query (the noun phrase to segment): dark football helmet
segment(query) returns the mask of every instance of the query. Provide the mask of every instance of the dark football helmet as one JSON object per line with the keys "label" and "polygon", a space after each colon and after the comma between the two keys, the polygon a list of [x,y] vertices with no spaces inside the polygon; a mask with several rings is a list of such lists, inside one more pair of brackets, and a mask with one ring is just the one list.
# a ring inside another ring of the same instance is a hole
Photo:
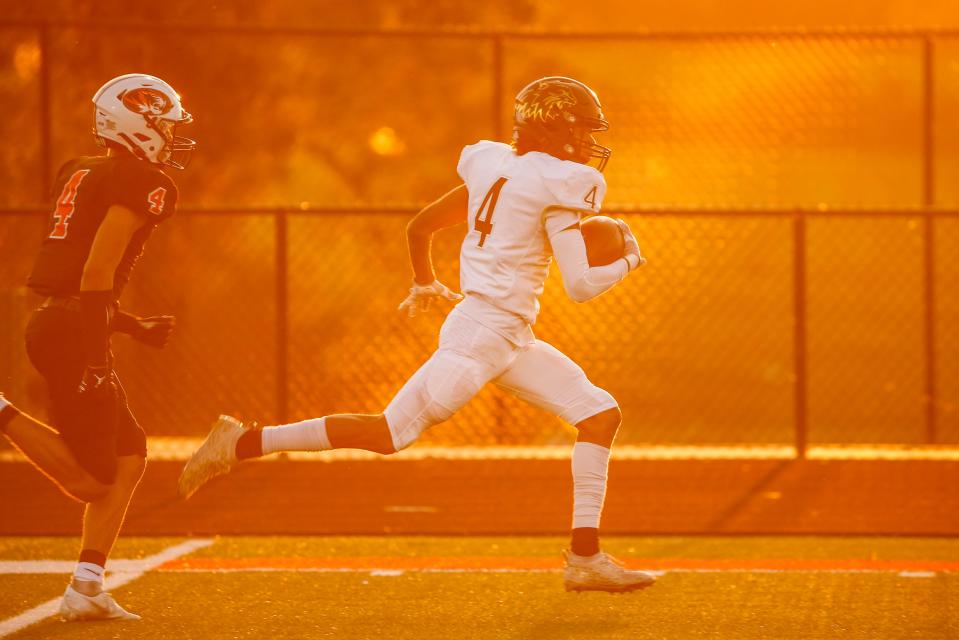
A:
{"label": "dark football helmet", "polygon": [[519,92],[515,100],[513,143],[519,155],[531,151],[540,151],[561,159],[587,164],[593,157],[598,159],[598,170],[603,171],[611,153],[610,149],[595,142],[592,133],[607,130],[609,126],[596,93],[583,83],[568,77],[552,76],[533,81]]}

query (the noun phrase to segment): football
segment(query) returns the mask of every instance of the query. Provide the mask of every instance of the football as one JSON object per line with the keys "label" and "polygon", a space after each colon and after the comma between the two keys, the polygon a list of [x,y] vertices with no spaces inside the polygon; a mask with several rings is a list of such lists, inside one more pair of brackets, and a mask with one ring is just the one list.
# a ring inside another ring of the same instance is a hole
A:
{"label": "football", "polygon": [[583,235],[587,252],[587,258],[590,266],[603,266],[611,263],[624,256],[625,240],[621,229],[616,220],[607,216],[598,215],[587,218],[581,222],[581,231]]}

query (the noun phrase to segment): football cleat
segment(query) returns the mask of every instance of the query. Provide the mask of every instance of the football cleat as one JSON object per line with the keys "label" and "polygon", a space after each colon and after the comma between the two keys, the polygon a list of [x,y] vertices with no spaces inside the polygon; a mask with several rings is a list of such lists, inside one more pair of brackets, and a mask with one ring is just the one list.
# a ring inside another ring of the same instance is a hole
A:
{"label": "football cleat", "polygon": [[235,452],[236,444],[239,438],[246,430],[240,421],[230,416],[221,415],[198,450],[191,457],[181,473],[178,483],[178,494],[185,499],[192,495],[204,484],[214,477],[228,473],[238,461]]}
{"label": "football cleat", "polygon": [[5,398],[3,393],[0,391],[0,434],[5,434],[7,426],[13,418],[20,414],[19,410],[15,407]]}
{"label": "football cleat", "polygon": [[64,621],[105,620],[138,620],[142,618],[138,615],[127,611],[120,606],[108,592],[101,592],[94,596],[87,596],[75,590],[72,585],[68,585],[60,605],[59,614]]}
{"label": "football cleat", "polygon": [[642,571],[627,569],[622,563],[603,551],[591,557],[580,557],[567,550],[565,554],[566,566],[564,573],[564,583],[566,591],[602,591],[614,593],[629,592],[651,586],[656,581],[652,575]]}

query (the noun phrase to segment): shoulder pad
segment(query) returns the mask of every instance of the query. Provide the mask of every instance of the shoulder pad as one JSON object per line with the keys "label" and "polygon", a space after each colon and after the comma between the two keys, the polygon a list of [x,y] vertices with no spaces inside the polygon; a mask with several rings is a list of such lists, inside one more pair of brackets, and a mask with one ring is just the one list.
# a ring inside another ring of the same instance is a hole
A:
{"label": "shoulder pad", "polygon": [[113,202],[145,215],[149,218],[158,222],[172,215],[175,211],[178,195],[178,191],[172,179],[157,167],[142,160],[125,158],[116,165],[112,184],[107,187],[114,190]]}
{"label": "shoulder pad", "polygon": [[495,154],[501,156],[506,153],[512,153],[512,147],[508,144],[486,140],[482,140],[474,144],[465,146],[462,151],[457,166],[457,172],[464,182],[468,182],[473,167],[477,159],[492,156]]}
{"label": "shoulder pad", "polygon": [[71,159],[63,163],[57,171],[55,179],[49,188],[51,189],[50,196],[56,199],[60,194],[60,189],[66,181],[68,176],[74,172],[79,164],[80,166],[86,158],[82,157]]}
{"label": "shoulder pad", "polygon": [[590,166],[570,161],[551,159],[552,161],[544,162],[541,171],[544,183],[554,200],[553,205],[578,211],[597,213],[601,208],[606,190],[606,183],[603,174]]}

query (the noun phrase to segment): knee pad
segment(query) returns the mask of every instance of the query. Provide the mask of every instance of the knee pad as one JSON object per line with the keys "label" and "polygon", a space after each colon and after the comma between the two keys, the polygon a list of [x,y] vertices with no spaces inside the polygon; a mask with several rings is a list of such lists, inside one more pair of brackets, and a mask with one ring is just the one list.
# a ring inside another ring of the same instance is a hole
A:
{"label": "knee pad", "polygon": [[394,447],[398,451],[411,445],[427,429],[448,419],[474,397],[487,381],[483,371],[484,365],[471,358],[449,351],[442,350],[437,352],[406,384],[386,408],[384,413],[393,438]]}
{"label": "knee pad", "polygon": [[560,417],[569,424],[575,425],[582,421],[614,408],[618,409],[618,404],[614,397],[607,391],[592,384],[587,381],[577,393],[575,398],[563,411]]}

